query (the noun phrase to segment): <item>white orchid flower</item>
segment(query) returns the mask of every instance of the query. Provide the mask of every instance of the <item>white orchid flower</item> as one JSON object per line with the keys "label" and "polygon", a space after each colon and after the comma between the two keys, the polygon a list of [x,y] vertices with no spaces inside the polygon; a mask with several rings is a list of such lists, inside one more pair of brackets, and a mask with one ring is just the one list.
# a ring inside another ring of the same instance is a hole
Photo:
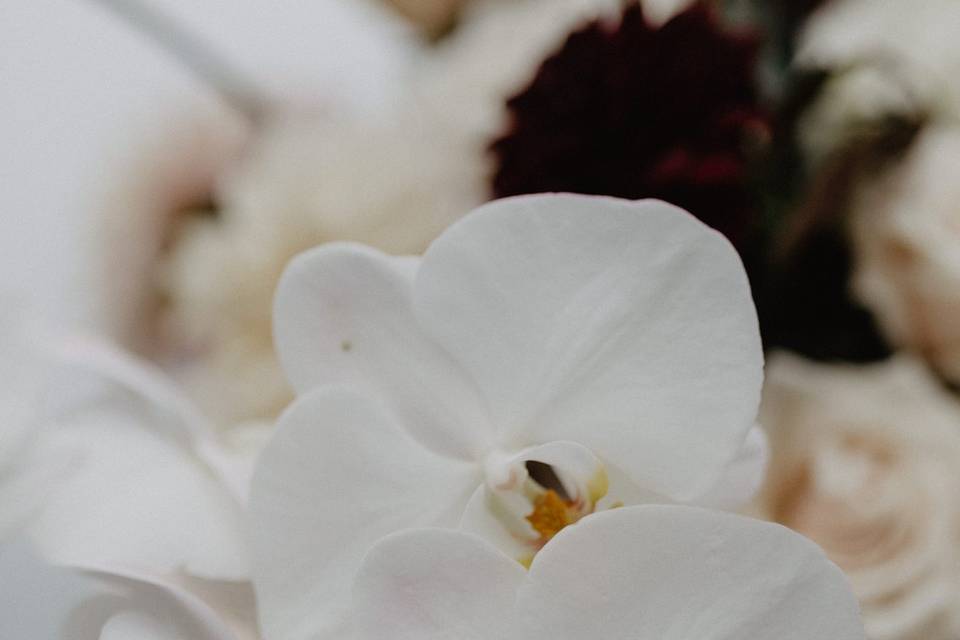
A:
{"label": "white orchid flower", "polygon": [[248,555],[242,525],[244,495],[243,470],[256,451],[239,451],[231,457],[229,447],[216,441],[214,427],[184,400],[171,382],[149,365],[97,339],[69,337],[48,346],[58,363],[57,375],[51,380],[37,438],[40,449],[64,452],[72,459],[70,464],[25,532],[45,559],[67,566],[104,568],[166,575],[179,570],[204,579],[239,580],[248,578]]}
{"label": "white orchid flower", "polygon": [[91,571],[82,571],[53,566],[42,561],[21,540],[0,547],[0,637],[36,640],[179,640],[239,640],[228,626],[205,604],[187,591],[171,585],[137,576]]}
{"label": "white orchid flower", "polygon": [[254,574],[263,631],[270,640],[335,637],[347,619],[348,588],[364,553],[380,537],[408,527],[460,525],[481,534],[524,563],[565,525],[606,507],[657,500],[693,501],[713,491],[732,464],[735,491],[756,483],[757,468],[744,475],[741,453],[756,414],[762,377],[762,352],[748,283],[737,254],[724,238],[676,207],[657,201],[632,202],[590,196],[541,195],[488,203],[451,227],[419,259],[391,257],[354,244],[327,245],[296,258],[282,279],[274,306],[278,354],[299,397],[282,417],[253,478],[251,503]]}
{"label": "white orchid flower", "polygon": [[0,638],[199,638],[227,638],[221,635],[203,635],[173,614],[173,600],[198,611],[218,609],[235,640],[252,639],[253,615],[235,615],[234,610],[253,599],[246,579],[247,553],[240,521],[252,451],[219,443],[211,428],[157,371],[101,341],[58,331],[35,314],[28,314],[5,299],[8,311],[0,315],[0,350],[5,364],[0,416]]}
{"label": "white orchid flower", "polygon": [[841,571],[809,540],[784,528],[741,517],[690,507],[656,505],[620,509],[593,516],[561,532],[537,555],[529,571],[478,537],[452,530],[412,530],[395,534],[379,542],[365,558],[353,590],[358,640],[438,640],[451,638],[485,640],[632,640],[637,639],[682,640],[861,640],[864,636],[856,602]]}

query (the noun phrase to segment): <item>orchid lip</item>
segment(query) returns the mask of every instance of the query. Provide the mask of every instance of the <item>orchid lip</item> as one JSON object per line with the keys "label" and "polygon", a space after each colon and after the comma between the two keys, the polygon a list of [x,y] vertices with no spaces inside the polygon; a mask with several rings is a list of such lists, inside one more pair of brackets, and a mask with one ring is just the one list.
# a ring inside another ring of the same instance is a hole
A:
{"label": "orchid lip", "polygon": [[[511,535],[534,554],[565,527],[594,512],[598,501],[607,494],[608,486],[606,468],[590,451],[572,443],[555,442],[511,453],[496,449],[485,456],[482,463],[484,473],[488,507],[491,513]],[[529,552],[518,559],[526,565],[532,557]]]}

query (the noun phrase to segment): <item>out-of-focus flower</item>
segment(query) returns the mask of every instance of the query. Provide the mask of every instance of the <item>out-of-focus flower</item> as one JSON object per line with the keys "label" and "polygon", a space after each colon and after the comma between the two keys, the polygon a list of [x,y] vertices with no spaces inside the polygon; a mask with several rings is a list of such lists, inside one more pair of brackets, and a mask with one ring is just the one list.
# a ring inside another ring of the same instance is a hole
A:
{"label": "out-of-focus flower", "polygon": [[39,415],[38,446],[71,452],[72,464],[26,531],[42,556],[59,564],[87,567],[110,567],[137,571],[147,569],[159,574],[181,570],[202,578],[237,580],[247,577],[247,555],[241,527],[243,492],[242,482],[228,483],[228,478],[204,458],[215,445],[213,429],[160,373],[117,350],[92,338],[63,339],[52,351],[61,364],[46,390],[47,405]]}
{"label": "out-of-focus flower", "polygon": [[[119,607],[102,606],[106,600],[124,602],[126,589],[103,589],[101,582],[79,577],[78,571],[97,571],[114,586],[152,583],[150,588],[135,587],[151,600],[161,592],[185,591],[184,598],[203,599],[243,640],[254,637],[253,611],[242,611],[253,599],[247,578],[247,555],[240,518],[256,444],[250,437],[245,448],[223,444],[204,420],[157,372],[98,340],[59,330],[34,314],[18,311],[8,298],[0,333],[0,349],[4,360],[0,452],[0,585],[0,637],[53,638],[56,624],[70,625],[70,638],[100,638],[100,625]],[[42,563],[26,555],[24,540],[28,541]],[[162,596],[150,611],[166,611]],[[182,630],[180,623],[161,617],[160,621]]]}
{"label": "out-of-focus flower", "polygon": [[188,592],[174,586],[139,576],[91,571],[82,571],[53,566],[41,561],[21,542],[0,546],[0,636],[11,639],[130,640],[242,640],[231,631],[208,606]]}
{"label": "out-of-focus flower", "polygon": [[[939,128],[954,120],[958,103],[951,105],[949,81],[943,81],[951,56],[960,61],[943,24],[954,20],[957,4],[938,2],[861,2],[857,0],[834,0],[816,11],[802,37],[794,68],[794,92],[782,111],[779,152],[769,192],[778,194],[790,212],[780,224],[761,273],[754,283],[765,341],[769,346],[792,350],[817,359],[840,359],[864,362],[881,360],[890,354],[891,343],[905,343],[884,325],[890,322],[876,314],[877,307],[858,283],[862,252],[858,235],[875,236],[871,226],[885,227],[873,210],[884,211],[902,200],[904,159],[916,154],[915,145],[927,127]],[[879,288],[894,289],[894,283],[881,283]]]}
{"label": "out-of-focus flower", "polygon": [[960,382],[960,203],[960,127],[939,125],[925,127],[902,161],[856,186],[851,201],[849,214],[855,265],[852,282],[855,294],[874,312],[889,340],[896,345],[909,348],[925,357],[943,374],[954,382]]}
{"label": "out-of-focus flower", "polygon": [[953,120],[960,111],[960,51],[954,27],[960,20],[960,5],[950,0],[892,0],[881,2],[866,0],[833,0],[814,14],[803,34],[796,60],[799,69],[825,70],[831,75],[817,102],[803,120],[801,134],[807,154],[814,160],[829,156],[863,131],[890,116],[913,118],[920,114],[927,118]]}
{"label": "out-of-focus flower", "polygon": [[634,202],[586,196],[550,195],[513,198],[486,205],[449,228],[421,258],[393,258],[354,244],[329,245],[304,254],[291,264],[278,289],[275,309],[277,349],[298,398],[285,414],[258,464],[251,495],[255,578],[264,632],[270,637],[294,639],[335,632],[345,621],[347,588],[365,551],[382,536],[410,526],[461,526],[484,535],[516,559],[527,560],[561,528],[598,509],[653,500],[697,501],[725,479],[727,469],[742,480],[727,488],[744,500],[760,467],[745,475],[736,459],[754,422],[762,373],[762,356],[748,284],[737,254],[724,238],[678,208],[656,201]]}
{"label": "out-of-focus flower", "polygon": [[798,56],[800,66],[837,69],[876,64],[894,74],[905,72],[901,79],[912,83],[926,104],[954,113],[960,104],[960,83],[957,79],[960,68],[960,50],[953,27],[960,18],[960,7],[951,0],[890,0],[880,3],[869,0],[832,0],[814,14],[804,32]]}
{"label": "out-of-focus flower", "polygon": [[[0,132],[6,150],[0,157],[0,213],[4,227],[0,245],[7,259],[0,282],[57,317],[115,329],[125,339],[131,332],[123,323],[138,320],[126,308],[139,300],[113,290],[122,285],[125,294],[146,288],[143,282],[129,284],[130,268],[154,253],[164,234],[150,232],[169,211],[158,210],[158,202],[180,207],[184,174],[209,175],[208,158],[223,147],[219,142],[198,150],[198,139],[208,145],[222,134],[231,136],[238,116],[220,101],[215,88],[200,81],[173,54],[103,7],[111,2],[65,3],[61,0],[37,0],[27,3],[4,3],[0,11],[0,70],[5,92],[20,99],[5,102]],[[229,61],[279,109],[334,103],[362,114],[381,115],[404,82],[412,55],[411,38],[385,8],[354,0],[328,0],[290,3],[281,10],[271,10],[258,0],[123,0],[111,4],[132,7],[141,4],[167,15]],[[104,242],[100,236],[105,218],[126,220],[115,242]]]}
{"label": "out-of-focus flower", "polygon": [[[417,87],[426,104],[431,105],[434,117],[466,132],[474,138],[478,154],[484,154],[491,140],[503,133],[509,123],[506,101],[529,84],[544,60],[561,48],[572,32],[595,20],[616,21],[624,6],[636,5],[640,0],[549,0],[471,0],[464,8],[457,29],[423,59]],[[691,4],[692,0],[645,0],[641,3],[649,20],[656,25],[662,24]]]}
{"label": "out-of-focus flower", "polygon": [[506,134],[493,144],[497,165],[493,186],[497,196],[559,191],[615,196],[634,199],[654,196],[682,206],[741,246],[757,223],[756,204],[747,188],[749,150],[765,136],[767,122],[760,106],[756,78],[757,37],[723,28],[714,9],[701,2],[658,27],[647,20],[641,6],[634,2],[616,23],[597,21],[572,33],[560,50],[545,61],[530,85],[508,101],[511,118]]}
{"label": "out-of-focus flower", "polygon": [[67,457],[55,449],[40,451],[37,440],[37,413],[47,379],[49,364],[39,349],[39,331],[29,313],[17,307],[17,303],[5,296],[2,301],[5,307],[0,314],[0,361],[4,362],[0,376],[0,543],[17,533],[43,505],[52,487],[63,473],[67,464]]}
{"label": "out-of-focus flower", "polygon": [[467,132],[474,137],[478,153],[483,154],[490,140],[506,126],[507,114],[504,102],[528,83],[543,60],[561,46],[572,30],[600,17],[614,18],[619,12],[622,0],[475,0],[466,7],[460,28],[436,48],[431,56],[425,59],[417,88],[438,119]]}
{"label": "out-of-focus flower", "polygon": [[746,518],[687,507],[643,505],[595,515],[561,532],[534,560],[529,571],[476,537],[450,530],[416,530],[395,534],[376,544],[364,561],[353,590],[359,639],[428,640],[465,637],[504,640],[580,640],[591,637],[618,640],[639,638],[793,640],[856,640],[864,638],[857,605],[841,572],[811,542],[782,528]]}
{"label": "out-of-focus flower", "polygon": [[223,179],[215,198],[220,203],[214,216],[197,217],[184,226],[166,259],[163,286],[167,301],[165,332],[174,352],[187,353],[178,372],[198,404],[226,424],[252,418],[273,418],[291,398],[273,351],[271,315],[273,293],[283,268],[294,255],[313,246],[336,240],[361,242],[393,254],[418,254],[455,218],[483,201],[482,158],[465,149],[458,131],[445,133],[410,110],[406,117],[379,123],[351,116],[300,117],[277,122],[261,134],[242,165]]}
{"label": "out-of-focus flower", "polygon": [[870,64],[857,65],[828,72],[814,100],[797,119],[797,138],[807,168],[814,172],[828,168],[830,162],[845,154],[856,153],[863,144],[873,142],[884,144],[882,137],[891,134],[890,126],[899,122],[920,123],[928,118],[928,114],[916,95],[897,72],[888,71],[877,59]]}
{"label": "out-of-focus flower", "polygon": [[[257,338],[238,339],[230,355],[222,349],[189,353],[199,361],[194,368],[182,349],[167,352],[157,346],[158,289],[156,285],[159,258],[177,250],[188,232],[175,233],[184,211],[209,201],[221,179],[257,140],[260,129],[203,72],[203,60],[191,67],[190,58],[199,50],[223,61],[262,98],[265,121],[304,111],[350,112],[355,120],[382,125],[409,73],[418,45],[400,19],[378,3],[335,0],[289,6],[283,11],[265,11],[261,2],[228,0],[88,3],[64,8],[59,0],[38,0],[28,6],[3,6],[0,69],[8,90],[25,98],[9,105],[0,126],[7,148],[0,166],[5,187],[0,194],[0,210],[6,214],[3,254],[14,256],[3,277],[57,315],[107,332],[126,346],[163,362],[205,401],[202,406],[218,419],[255,418],[276,407],[284,386],[272,359],[262,353]],[[217,274],[191,273],[201,289],[227,270],[221,285],[234,285],[236,273],[219,255],[205,262],[191,260],[190,268],[217,268]],[[205,309],[185,308],[179,319],[203,317],[202,325],[184,332],[192,338],[223,318],[223,308],[206,316],[202,312],[225,300],[218,298]],[[348,150],[339,176],[361,177],[366,167],[362,150]],[[269,310],[269,302],[258,306],[259,316],[240,303],[232,307],[236,325],[255,324]],[[235,386],[211,377],[228,367],[239,378]],[[216,245],[209,230],[196,244]],[[250,278],[252,288],[261,292],[264,277]],[[165,23],[188,36],[170,38]],[[361,138],[366,133],[352,123],[346,127]],[[363,182],[355,193],[376,192]],[[119,19],[144,14],[146,21]],[[278,214],[279,203],[265,214]],[[327,143],[315,135],[313,144]],[[316,176],[298,173],[306,181]],[[330,158],[323,168],[337,165]]]}
{"label": "out-of-focus flower", "polygon": [[870,366],[835,366],[815,364],[781,352],[769,359],[760,421],[768,430],[771,446],[770,474],[759,501],[761,514],[812,538],[846,572],[861,603],[868,636],[875,640],[950,640],[960,632],[957,605],[960,600],[960,485],[960,406],[918,363],[902,358]]}
{"label": "out-of-focus flower", "polygon": [[[255,623],[242,516],[252,462],[264,438],[255,433],[225,441],[163,374],[99,340],[73,337],[47,346],[57,370],[46,389],[47,401],[37,420],[37,448],[42,454],[52,450],[68,457],[69,463],[22,532],[43,559],[58,566],[135,577],[189,592],[206,603],[242,638],[254,638]],[[266,424],[257,431],[264,435],[270,431]]]}

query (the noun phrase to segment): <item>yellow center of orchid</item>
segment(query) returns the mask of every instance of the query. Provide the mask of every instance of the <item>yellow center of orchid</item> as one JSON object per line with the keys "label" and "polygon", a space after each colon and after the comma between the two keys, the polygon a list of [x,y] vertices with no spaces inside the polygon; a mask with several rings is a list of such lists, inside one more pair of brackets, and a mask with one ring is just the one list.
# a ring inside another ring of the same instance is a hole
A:
{"label": "yellow center of orchid", "polygon": [[583,459],[572,459],[570,464],[550,464],[533,459],[525,459],[497,451],[487,457],[485,464],[487,488],[487,506],[491,513],[520,545],[525,550],[516,556],[520,563],[528,568],[536,553],[566,527],[595,512],[601,499],[605,498],[609,489],[609,483],[605,466],[595,457],[585,464]]}
{"label": "yellow center of orchid", "polygon": [[543,546],[567,525],[575,523],[582,515],[574,502],[561,498],[557,492],[551,489],[535,498],[533,511],[525,518],[539,535],[538,546]]}

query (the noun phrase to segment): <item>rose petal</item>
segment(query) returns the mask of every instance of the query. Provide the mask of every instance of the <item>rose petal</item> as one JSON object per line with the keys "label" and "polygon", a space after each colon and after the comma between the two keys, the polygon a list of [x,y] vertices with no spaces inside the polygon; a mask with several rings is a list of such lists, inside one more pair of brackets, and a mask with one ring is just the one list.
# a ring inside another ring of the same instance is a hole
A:
{"label": "rose petal", "polygon": [[98,379],[102,382],[122,387],[139,396],[166,419],[157,423],[173,441],[181,442],[185,448],[192,451],[215,473],[240,504],[245,504],[249,490],[249,484],[255,459],[273,428],[273,424],[258,422],[232,425],[229,430],[219,431],[165,374],[154,365],[138,358],[105,340],[89,335],[75,334],[48,339],[45,351],[53,355],[57,361]]}
{"label": "rose petal", "polygon": [[349,602],[349,587],[363,555],[378,538],[400,529],[418,526],[455,526],[471,493],[482,482],[478,465],[438,455],[418,444],[378,404],[344,388],[325,387],[299,397],[281,418],[275,435],[263,453],[254,476],[250,502],[255,579],[263,628],[267,636],[292,640],[311,638],[320,633],[343,633],[343,614]]}
{"label": "rose petal", "polygon": [[756,318],[745,273],[736,253],[724,238],[676,207],[657,201],[634,202],[576,195],[541,195],[507,199],[489,204],[450,228],[427,250],[415,286],[415,310],[422,325],[469,373],[480,388],[504,439],[523,443],[563,440],[577,441],[625,471],[638,484],[677,499],[689,499],[706,491],[736,454],[756,416],[762,375],[762,355]]}
{"label": "rose petal", "polygon": [[484,447],[488,421],[482,413],[475,394],[454,362],[422,333],[411,310],[413,258],[392,258],[370,248],[349,244],[329,244],[301,255],[292,261],[278,287],[275,306],[275,330],[277,349],[287,375],[298,393],[324,384],[344,384],[356,387],[386,402],[402,425],[427,447],[466,458]]}

